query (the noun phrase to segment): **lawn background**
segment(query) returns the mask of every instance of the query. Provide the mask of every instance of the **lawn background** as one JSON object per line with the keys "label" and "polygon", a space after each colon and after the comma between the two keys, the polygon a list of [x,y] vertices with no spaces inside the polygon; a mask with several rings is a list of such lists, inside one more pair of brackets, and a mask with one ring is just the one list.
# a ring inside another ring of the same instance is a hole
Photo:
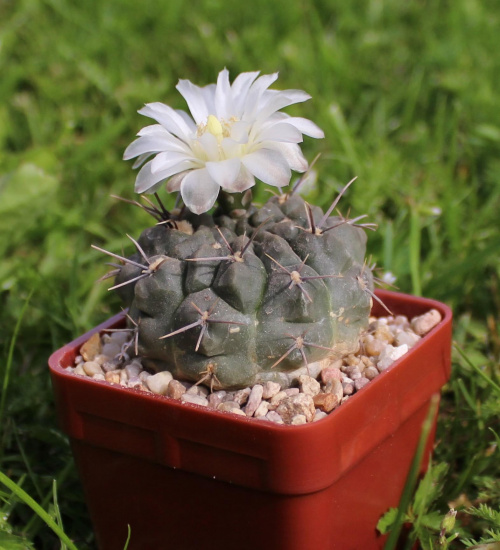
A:
{"label": "lawn background", "polygon": [[[398,289],[442,300],[453,307],[455,315],[454,339],[462,352],[454,351],[454,376],[445,390],[440,416],[434,486],[424,504],[414,505],[408,517],[424,545],[434,544],[440,521],[451,502],[464,508],[483,504],[498,512],[500,502],[499,461],[500,241],[498,214],[500,210],[500,4],[493,0],[349,0],[259,0],[238,3],[227,0],[170,1],[88,0],[0,0],[0,385],[0,469],[55,516],[52,479],[56,479],[59,506],[66,532],[80,549],[93,548],[93,539],[67,442],[57,427],[46,362],[50,352],[119,310],[118,301],[97,280],[105,271],[103,256],[89,247],[93,243],[114,251],[131,249],[126,233],[137,236],[148,221],[144,213],[110,198],[111,193],[134,199],[132,165],[121,160],[124,149],[141,127],[151,122],[136,113],[145,102],[161,101],[179,109],[186,106],[174,87],[180,77],[201,85],[211,83],[225,66],[233,76],[251,70],[281,73],[275,88],[304,88],[314,99],[287,111],[316,121],[326,133],[324,141],[306,139],[303,150],[310,161],[319,152],[318,183],[307,199],[325,206],[352,176],[359,176],[342,203],[354,215],[367,214],[380,228],[368,237],[372,261],[396,275]],[[50,529],[6,487],[0,486],[0,537],[45,550],[60,547]],[[485,529],[500,522],[497,516],[481,518],[462,512],[463,537],[491,537]],[[493,384],[477,373],[478,367]]]}

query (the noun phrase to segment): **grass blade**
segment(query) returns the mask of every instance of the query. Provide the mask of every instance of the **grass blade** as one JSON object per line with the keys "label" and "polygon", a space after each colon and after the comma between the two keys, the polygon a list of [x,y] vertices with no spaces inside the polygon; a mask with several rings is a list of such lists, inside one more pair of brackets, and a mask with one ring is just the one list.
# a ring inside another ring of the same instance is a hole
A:
{"label": "grass blade", "polygon": [[10,489],[17,497],[34,511],[60,539],[60,540],[66,544],[68,550],[78,550],[77,548],[60,527],[44,509],[29,495],[13,481],[2,472],[0,470],[0,482]]}

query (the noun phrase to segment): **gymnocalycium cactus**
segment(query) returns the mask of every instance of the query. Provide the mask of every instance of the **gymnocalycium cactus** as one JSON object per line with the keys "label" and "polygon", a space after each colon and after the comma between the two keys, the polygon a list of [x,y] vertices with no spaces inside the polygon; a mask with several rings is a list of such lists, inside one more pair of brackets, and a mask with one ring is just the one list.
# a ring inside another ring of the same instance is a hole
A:
{"label": "gymnocalycium cactus", "polygon": [[[360,331],[367,326],[373,295],[373,276],[365,261],[366,229],[373,226],[332,213],[349,182],[326,212],[305,202],[297,193],[301,180],[287,194],[280,189],[290,184],[291,170],[305,172],[308,166],[298,146],[303,133],[319,139],[324,133],[310,121],[278,112],[281,108],[310,98],[299,90],[276,91],[267,89],[278,76],[243,73],[230,85],[227,70],[220,72],[217,84],[201,88],[182,80],[177,87],[187,102],[194,119],[161,103],[149,104],[139,112],[159,122],[140,131],[139,138],[126,149],[125,158],[140,157],[135,165],[143,165],[136,180],[136,191],[153,193],[158,204],[146,199],[144,204],[129,200],[149,212],[158,223],[144,231],[134,244],[135,252],[129,259],[101,250],[121,260],[108,275],[116,277],[114,288],[129,309],[128,316],[136,335],[136,351],[147,369],[172,371],[175,377],[220,388],[234,389],[274,378],[286,387],[293,377],[289,373],[324,358],[357,351]],[[249,190],[256,178],[280,190],[260,208],[250,203]],[[167,190],[180,192],[184,205],[167,212],[156,191],[167,179]],[[207,213],[218,200],[218,206],[212,214]]]}

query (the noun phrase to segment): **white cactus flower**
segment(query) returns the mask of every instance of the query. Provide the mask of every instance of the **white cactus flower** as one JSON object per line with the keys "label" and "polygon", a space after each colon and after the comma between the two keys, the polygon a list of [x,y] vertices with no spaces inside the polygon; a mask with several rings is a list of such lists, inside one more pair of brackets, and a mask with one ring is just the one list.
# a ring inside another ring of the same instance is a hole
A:
{"label": "white cactus flower", "polygon": [[145,127],[138,134],[138,138],[128,146],[124,154],[124,160],[139,157],[134,166],[143,166],[137,175],[135,190],[139,193],[148,192],[153,194],[166,179],[168,192],[180,191],[183,201],[192,212],[199,214],[207,211],[213,206],[221,188],[229,192],[242,192],[253,186],[256,178],[271,186],[283,187],[289,184],[291,171],[304,172],[308,166],[299,146],[304,134],[314,138],[324,138],[324,132],[311,121],[300,117],[292,117],[278,110],[290,105],[308,100],[311,96],[300,90],[268,90],[269,86],[276,81],[278,74],[258,76],[258,72],[241,73],[230,85],[228,72],[225,68],[218,76],[217,84],[199,87],[186,80],[180,80],[176,88],[186,101],[192,116],[158,102],[148,104],[138,112],[160,123]]}

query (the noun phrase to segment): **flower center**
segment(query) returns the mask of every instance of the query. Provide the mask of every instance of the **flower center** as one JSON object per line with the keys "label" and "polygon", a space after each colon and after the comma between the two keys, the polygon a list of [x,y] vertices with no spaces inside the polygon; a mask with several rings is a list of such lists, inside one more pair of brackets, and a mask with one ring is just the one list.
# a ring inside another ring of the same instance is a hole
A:
{"label": "flower center", "polygon": [[233,123],[237,121],[236,117],[232,117],[229,121],[223,119],[219,119],[212,114],[208,116],[206,124],[200,123],[197,128],[197,136],[200,137],[206,132],[210,133],[216,137],[219,143],[223,140],[222,139],[230,136],[231,127]]}

